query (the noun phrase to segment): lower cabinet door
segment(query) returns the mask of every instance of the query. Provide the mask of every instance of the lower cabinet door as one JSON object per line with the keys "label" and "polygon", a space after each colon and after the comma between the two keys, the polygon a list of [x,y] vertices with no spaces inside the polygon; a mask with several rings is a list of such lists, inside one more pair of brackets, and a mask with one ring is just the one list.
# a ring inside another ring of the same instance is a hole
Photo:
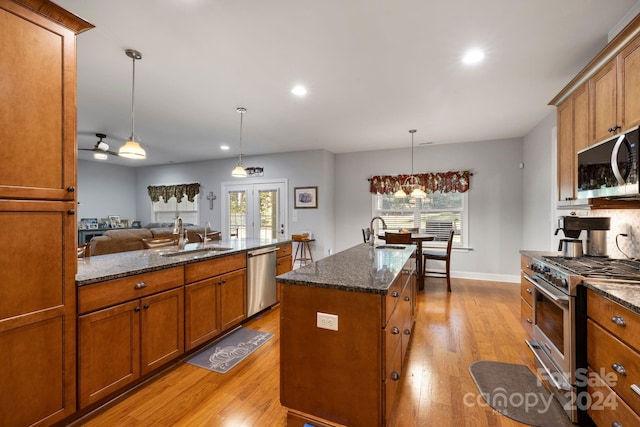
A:
{"label": "lower cabinet door", "polygon": [[217,336],[222,332],[218,315],[219,295],[218,282],[217,278],[213,278],[204,280],[185,286],[185,345],[187,351]]}
{"label": "lower cabinet door", "polygon": [[78,350],[79,406],[82,408],[116,391],[140,377],[140,301],[136,300],[80,316],[78,322]]}
{"label": "lower cabinet door", "polygon": [[159,367],[180,355],[184,352],[184,292],[183,287],[141,299],[141,374],[143,375]]}
{"label": "lower cabinet door", "polygon": [[246,268],[216,277],[220,285],[220,310],[222,331],[226,330],[238,324],[246,318]]}

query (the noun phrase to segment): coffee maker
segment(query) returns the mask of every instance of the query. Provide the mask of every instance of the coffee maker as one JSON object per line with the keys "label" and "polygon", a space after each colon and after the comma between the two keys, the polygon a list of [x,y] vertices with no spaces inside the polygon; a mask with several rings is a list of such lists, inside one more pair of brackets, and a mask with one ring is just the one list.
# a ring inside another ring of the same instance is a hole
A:
{"label": "coffee maker", "polygon": [[561,229],[568,239],[562,239],[558,251],[562,250],[563,240],[575,240],[579,239],[582,230],[586,230],[586,248],[585,255],[590,256],[607,257],[607,231],[610,230],[610,217],[589,217],[567,216],[560,216],[558,219],[558,227],[554,233],[556,236]]}

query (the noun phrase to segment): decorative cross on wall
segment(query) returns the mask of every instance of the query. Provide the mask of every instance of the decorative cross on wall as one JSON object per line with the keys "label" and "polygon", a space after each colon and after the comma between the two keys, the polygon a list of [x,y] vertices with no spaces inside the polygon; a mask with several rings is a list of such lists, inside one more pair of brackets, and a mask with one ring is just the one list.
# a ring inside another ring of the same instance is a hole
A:
{"label": "decorative cross on wall", "polygon": [[210,210],[213,210],[213,201],[216,200],[217,197],[212,193],[214,192],[209,192],[209,193],[206,197],[207,200],[209,200],[210,206]]}

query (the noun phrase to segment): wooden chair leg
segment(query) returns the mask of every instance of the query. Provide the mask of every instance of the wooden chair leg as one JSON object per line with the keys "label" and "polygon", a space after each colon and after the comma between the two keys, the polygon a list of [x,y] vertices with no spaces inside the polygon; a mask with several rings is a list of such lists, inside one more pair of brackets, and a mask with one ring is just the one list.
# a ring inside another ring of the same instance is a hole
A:
{"label": "wooden chair leg", "polygon": [[450,264],[448,260],[446,263],[446,272],[447,290],[449,292],[451,292],[450,275]]}

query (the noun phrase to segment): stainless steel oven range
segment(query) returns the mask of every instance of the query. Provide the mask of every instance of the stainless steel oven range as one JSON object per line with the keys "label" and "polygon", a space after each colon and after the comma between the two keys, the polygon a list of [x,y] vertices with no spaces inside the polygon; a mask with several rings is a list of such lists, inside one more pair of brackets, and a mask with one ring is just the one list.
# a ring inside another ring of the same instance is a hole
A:
{"label": "stainless steel oven range", "polygon": [[636,282],[640,281],[640,262],[636,260],[615,259],[606,257],[586,257],[568,258],[557,256],[533,257],[530,269],[534,272],[532,276],[525,275],[525,279],[533,283],[533,339],[527,342],[533,353],[536,366],[543,371],[543,379],[563,406],[572,421],[582,424],[585,413],[577,408],[576,399],[582,390],[579,386],[578,373],[583,372],[587,365],[586,354],[586,288],[580,285],[584,278],[615,281]]}
{"label": "stainless steel oven range", "polygon": [[580,414],[575,404],[578,393],[576,374],[579,368],[586,368],[585,342],[584,337],[578,337],[576,325],[586,314],[585,299],[578,296],[582,277],[572,274],[558,266],[540,259],[533,258],[530,268],[534,272],[532,276],[525,275],[525,279],[533,284],[533,339],[526,342],[534,354],[534,360],[543,380],[561,404],[572,422],[578,423]]}

